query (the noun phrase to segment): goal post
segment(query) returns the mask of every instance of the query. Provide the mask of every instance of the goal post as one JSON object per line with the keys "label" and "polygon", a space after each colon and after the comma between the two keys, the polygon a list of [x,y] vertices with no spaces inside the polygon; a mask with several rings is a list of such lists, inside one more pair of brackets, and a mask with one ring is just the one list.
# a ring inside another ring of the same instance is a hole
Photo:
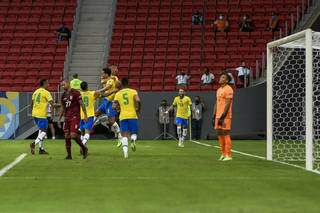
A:
{"label": "goal post", "polygon": [[307,170],[311,170],[320,171],[320,133],[320,124],[319,120],[320,106],[319,107],[320,96],[319,92],[320,86],[320,39],[320,34],[309,29],[300,32],[272,42],[268,43],[267,48],[267,160],[274,160],[288,162],[303,167]]}

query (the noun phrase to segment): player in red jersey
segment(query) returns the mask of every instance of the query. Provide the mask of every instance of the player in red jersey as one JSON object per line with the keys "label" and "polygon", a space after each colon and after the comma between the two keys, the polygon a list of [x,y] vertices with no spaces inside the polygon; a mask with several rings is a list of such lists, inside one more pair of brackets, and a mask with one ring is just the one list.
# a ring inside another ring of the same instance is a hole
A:
{"label": "player in red jersey", "polygon": [[71,88],[69,82],[65,79],[61,84],[64,89],[64,92],[61,98],[61,110],[59,116],[58,125],[61,129],[61,121],[63,114],[65,117],[64,125],[63,129],[65,134],[65,142],[67,153],[66,159],[68,160],[72,159],[71,150],[71,139],[75,140],[77,144],[81,147],[83,158],[84,159],[87,157],[88,151],[87,147],[82,143],[80,139],[80,135],[78,134],[78,130],[80,122],[80,106],[84,113],[84,120],[87,120],[87,116],[86,109],[82,101],[82,98],[80,92],[76,90]]}

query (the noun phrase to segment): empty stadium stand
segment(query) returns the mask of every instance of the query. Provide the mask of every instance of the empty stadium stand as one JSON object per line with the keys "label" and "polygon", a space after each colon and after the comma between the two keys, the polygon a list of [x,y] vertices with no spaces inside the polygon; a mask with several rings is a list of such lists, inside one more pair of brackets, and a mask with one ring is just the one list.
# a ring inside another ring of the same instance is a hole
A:
{"label": "empty stadium stand", "polygon": [[73,19],[77,4],[77,0],[2,0],[0,3],[0,91],[31,91],[38,86],[38,81],[41,77],[50,79],[50,90],[55,92],[61,79],[63,72],[65,57],[67,50],[68,41],[58,41],[55,32],[61,25],[63,21],[71,31],[73,24]]}
{"label": "empty stadium stand", "polygon": [[[297,19],[297,7],[301,5],[301,0],[191,0],[161,0],[157,1],[149,0],[118,0],[111,47],[109,54],[108,63],[119,65],[119,76],[129,76],[133,86],[143,91],[171,91],[176,89],[175,77],[178,69],[184,69],[191,77],[188,88],[190,90],[211,90],[217,88],[217,83],[212,86],[200,87],[200,78],[202,74],[199,70],[204,67],[209,67],[217,79],[223,68],[236,68],[243,59],[253,69],[253,76],[256,72],[256,63],[262,64],[262,55],[266,47],[266,43],[273,39],[273,33],[266,31],[272,12],[277,12],[280,16],[280,27],[283,34],[289,31]],[[219,14],[224,14],[230,22],[230,33],[213,33],[211,25],[212,21],[216,19]],[[248,14],[254,22],[254,31],[249,33],[245,32],[239,32],[238,22],[244,14]],[[191,32],[191,21],[192,13],[198,9],[204,16],[205,22],[203,31],[199,25],[194,27]]]}

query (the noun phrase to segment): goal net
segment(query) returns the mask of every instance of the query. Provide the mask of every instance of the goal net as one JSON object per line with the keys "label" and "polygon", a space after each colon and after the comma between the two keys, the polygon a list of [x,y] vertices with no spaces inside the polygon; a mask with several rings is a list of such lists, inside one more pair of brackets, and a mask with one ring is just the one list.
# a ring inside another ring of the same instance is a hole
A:
{"label": "goal net", "polygon": [[267,53],[267,137],[267,159],[286,162],[314,171],[320,172],[320,33],[311,31],[309,29],[270,43],[268,44]]}

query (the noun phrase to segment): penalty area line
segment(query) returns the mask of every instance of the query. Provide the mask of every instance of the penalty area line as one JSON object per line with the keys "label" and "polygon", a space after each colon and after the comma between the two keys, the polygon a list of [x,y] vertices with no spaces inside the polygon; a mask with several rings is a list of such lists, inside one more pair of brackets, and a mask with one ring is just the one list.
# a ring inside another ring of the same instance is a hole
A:
{"label": "penalty area line", "polygon": [[27,154],[25,153],[24,153],[19,156],[12,162],[0,170],[0,177],[2,176],[11,169],[19,163],[25,158]]}

